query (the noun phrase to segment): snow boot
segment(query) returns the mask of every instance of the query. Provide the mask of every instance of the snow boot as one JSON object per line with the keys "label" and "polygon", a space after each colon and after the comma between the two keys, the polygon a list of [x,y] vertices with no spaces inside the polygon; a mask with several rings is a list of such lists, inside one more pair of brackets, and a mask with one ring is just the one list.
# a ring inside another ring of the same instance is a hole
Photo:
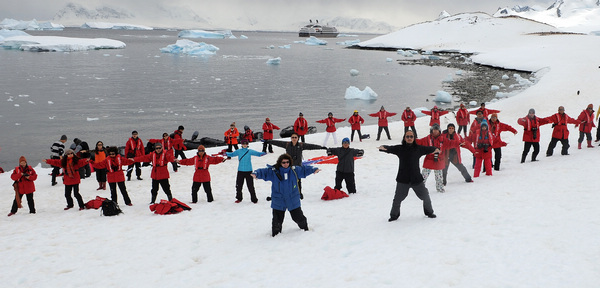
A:
{"label": "snow boot", "polygon": [[588,145],[587,148],[594,148],[594,147],[591,142],[593,141],[589,140],[587,141]]}
{"label": "snow boot", "polygon": [[578,145],[578,149],[582,149],[582,142],[579,142]]}

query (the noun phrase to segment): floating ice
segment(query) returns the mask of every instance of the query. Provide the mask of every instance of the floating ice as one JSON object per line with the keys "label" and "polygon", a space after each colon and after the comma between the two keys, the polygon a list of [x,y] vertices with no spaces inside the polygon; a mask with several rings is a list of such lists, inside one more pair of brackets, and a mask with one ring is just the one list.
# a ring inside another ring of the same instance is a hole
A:
{"label": "floating ice", "polygon": [[248,39],[248,37],[244,35],[242,35],[241,34],[240,39]]}
{"label": "floating ice", "polygon": [[328,42],[324,40],[319,39],[313,36],[311,36],[305,40],[304,44],[309,45],[315,45],[313,46],[320,45],[327,45]]}
{"label": "floating ice", "polygon": [[391,58],[386,58],[386,62],[393,62],[393,59]]}
{"label": "floating ice", "polygon": [[442,82],[447,82],[445,83],[452,82],[454,81],[453,76],[452,74],[448,74],[446,77],[446,78],[443,79]]}
{"label": "floating ice", "polygon": [[291,45],[289,44],[286,45],[278,46],[278,48],[283,49],[291,49]]}
{"label": "floating ice", "polygon": [[3,40],[0,44],[0,46],[6,49],[19,49],[23,51],[44,52],[57,52],[80,51],[104,49],[121,49],[126,47],[125,43],[116,40],[101,38],[74,38],[54,36],[15,36]]}
{"label": "floating ice", "polygon": [[503,80],[507,80],[511,78],[507,75],[505,73],[502,77]]}
{"label": "floating ice", "polygon": [[363,91],[362,92],[359,88],[352,86],[351,86],[346,89],[345,95],[344,99],[351,99],[368,100],[372,100],[377,99],[378,95],[368,86],[367,85]]}
{"label": "floating ice", "polygon": [[501,88],[497,85],[491,85],[491,90],[493,91],[498,90]]}
{"label": "floating ice", "polygon": [[475,101],[470,101],[469,104],[471,106],[476,106],[477,104],[477,102]]}
{"label": "floating ice", "polygon": [[0,41],[2,41],[4,37],[5,38],[17,36],[30,36],[32,35],[25,33],[27,32],[12,30],[3,29],[1,30],[0,31]]}
{"label": "floating ice", "polygon": [[54,104],[54,102],[52,101],[48,101],[49,106],[50,105]]}
{"label": "floating ice", "polygon": [[87,117],[87,121],[97,121],[100,119],[98,118],[93,118]]}
{"label": "floating ice", "polygon": [[457,70],[455,73],[455,75],[462,76],[464,72],[463,70]]}
{"label": "floating ice", "polygon": [[431,50],[427,50],[423,52],[422,55],[433,55],[433,51]]}
{"label": "floating ice", "polygon": [[452,97],[449,93],[444,91],[438,90],[434,99],[434,101],[439,102],[447,103],[451,103],[452,101]]}
{"label": "floating ice", "polygon": [[179,31],[178,37],[183,38],[194,38],[215,39],[224,39],[229,37],[233,34],[230,30],[218,31],[193,30],[192,30],[184,30],[180,32]]}
{"label": "floating ice", "polygon": [[160,49],[160,51],[164,53],[181,54],[195,55],[202,56],[208,56],[215,55],[219,48],[213,45],[202,42],[198,43],[190,40],[184,39],[180,39],[182,40],[177,40],[175,44],[168,45],[168,46]]}
{"label": "floating ice", "polygon": [[127,30],[153,30],[153,28],[148,26],[139,25],[123,23],[119,23],[99,22],[85,22],[81,27],[81,28],[86,29],[104,29]]}
{"label": "floating ice", "polygon": [[279,65],[281,61],[281,58],[279,57],[275,58],[267,59],[266,64],[275,65]]}
{"label": "floating ice", "polygon": [[353,76],[357,76],[359,75],[359,71],[355,69],[351,69],[350,71],[350,75]]}
{"label": "floating ice", "polygon": [[357,44],[361,42],[359,39],[355,39],[357,40],[349,40],[338,42],[336,42],[336,45],[351,46]]}
{"label": "floating ice", "polygon": [[23,21],[12,19],[5,18],[0,24],[0,28],[6,29],[17,30],[63,30],[65,26],[57,24],[51,22],[43,22],[39,23],[34,19],[30,21]]}

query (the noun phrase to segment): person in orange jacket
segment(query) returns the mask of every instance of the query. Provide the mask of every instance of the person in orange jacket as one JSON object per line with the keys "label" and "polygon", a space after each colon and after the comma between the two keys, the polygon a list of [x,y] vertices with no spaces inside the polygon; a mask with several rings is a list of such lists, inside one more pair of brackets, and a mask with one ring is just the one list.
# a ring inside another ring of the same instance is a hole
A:
{"label": "person in orange jacket", "polygon": [[430,111],[425,110],[421,111],[423,114],[431,116],[430,122],[429,124],[431,128],[434,124],[438,124],[436,125],[440,126],[440,117],[444,115],[449,113],[449,111],[445,111],[439,110],[437,106],[434,106],[433,109],[429,110]]}
{"label": "person in orange jacket", "polygon": [[125,177],[121,166],[134,164],[135,162],[120,155],[117,147],[110,147],[107,149],[108,157],[101,161],[96,161],[89,163],[96,169],[105,169],[107,172],[107,181],[108,181],[111,194],[111,200],[118,203],[117,190],[117,185],[127,206],[133,206],[127,191],[125,183]]}
{"label": "person in orange jacket", "polygon": [[586,146],[589,148],[595,148],[592,144],[592,140],[591,131],[594,126],[595,128],[594,119],[594,114],[593,105],[589,104],[586,109],[582,111],[577,119],[580,123],[579,129],[580,133],[579,134],[578,145],[578,149],[581,149],[582,144],[584,136],[586,136],[588,145]]}
{"label": "person in orange jacket", "polygon": [[233,148],[235,148],[235,151],[239,149],[238,145],[238,141],[239,133],[236,127],[235,122],[234,122],[230,125],[230,129],[226,130],[224,134],[225,138],[225,142],[228,146],[227,152],[233,152]]}
{"label": "person in orange jacket", "polygon": [[150,204],[154,204],[156,201],[159,185],[161,186],[163,191],[167,196],[169,201],[173,200],[170,188],[169,179],[170,177],[167,166],[169,163],[174,161],[174,156],[170,153],[163,151],[162,143],[155,143],[155,151],[143,156],[139,156],[128,160],[132,160],[135,162],[152,162],[152,168],[151,177],[152,181],[151,196],[151,200]]}
{"label": "person in orange jacket", "polygon": [[[35,186],[34,182],[37,178],[36,171],[32,167],[28,165],[25,157],[21,156],[19,159],[19,166],[15,167],[11,176],[11,180],[15,181],[13,185],[16,185],[16,192],[11,210],[8,215],[9,217],[17,213],[18,208],[20,208],[20,203],[23,195],[26,195],[27,200],[30,214],[35,214],[36,212],[34,200],[33,196],[33,192],[35,192]],[[19,200],[17,202],[17,196]]]}
{"label": "person in orange jacket", "polygon": [[361,125],[362,124],[364,124],[364,119],[360,116],[358,110],[354,110],[353,115],[349,118],[348,122],[351,124],[351,131],[352,129],[351,136],[351,141],[353,141],[353,139],[355,131],[358,132],[358,136],[361,143],[362,142]]}
{"label": "person in orange jacket", "polygon": [[211,187],[211,177],[208,169],[211,164],[219,164],[226,161],[226,159],[222,157],[218,156],[210,156],[206,154],[205,147],[201,144],[197,149],[197,155],[191,158],[181,160],[177,160],[179,164],[183,165],[194,166],[195,168],[195,172],[193,178],[193,182],[191,190],[192,192],[192,203],[197,203],[198,199],[198,192],[201,186],[204,185],[204,190],[207,196],[207,202],[213,202],[214,200]]}
{"label": "person in orange jacket", "polygon": [[331,134],[332,138],[333,136],[334,145],[337,145],[336,130],[335,123],[343,122],[346,121],[346,118],[342,119],[336,118],[333,117],[333,113],[329,112],[327,118],[320,120],[315,121],[318,123],[322,123],[326,124],[326,136],[324,141],[323,146],[326,146],[326,144]]}
{"label": "person in orange jacket", "polygon": [[269,153],[273,153],[273,149],[272,144],[267,140],[272,140],[273,138],[273,130],[279,130],[281,129],[277,126],[271,123],[270,118],[266,117],[265,122],[262,127],[263,131],[263,139],[264,139],[262,152],[266,153],[268,148]]}
{"label": "person in orange jacket", "polygon": [[56,167],[61,167],[63,170],[63,183],[65,186],[65,197],[68,205],[63,210],[68,210],[74,207],[73,199],[70,192],[72,192],[76,199],[80,208],[80,211],[85,209],[85,205],[79,191],[79,185],[81,181],[79,170],[82,167],[88,164],[89,159],[82,159],[78,157],[72,149],[67,149],[61,159],[47,159],[43,162]]}
{"label": "person in orange jacket", "polygon": [[[392,116],[397,115],[397,113],[387,112],[384,107],[382,105],[379,111],[375,113],[369,114],[369,116],[378,118],[378,132],[377,136],[376,141],[379,141],[382,131],[385,130],[388,140],[392,140],[391,139],[388,127],[388,122],[387,118]],[[403,119],[403,121],[405,121],[405,133],[407,129],[408,129],[406,125],[412,123],[411,125],[413,128],[413,132],[415,131],[414,128],[414,121],[416,117],[413,112],[412,116],[413,114],[412,122],[408,122]],[[410,110],[409,106],[407,109]]]}

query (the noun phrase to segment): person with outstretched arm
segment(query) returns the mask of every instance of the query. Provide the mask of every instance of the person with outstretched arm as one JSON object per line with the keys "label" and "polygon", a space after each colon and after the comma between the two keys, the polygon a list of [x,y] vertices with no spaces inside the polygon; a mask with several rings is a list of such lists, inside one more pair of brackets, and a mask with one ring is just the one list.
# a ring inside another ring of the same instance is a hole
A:
{"label": "person with outstretched arm", "polygon": [[404,136],[401,145],[397,145],[391,146],[385,145],[378,147],[379,151],[396,155],[399,159],[399,167],[396,179],[397,184],[390,214],[389,222],[394,221],[398,219],[400,215],[400,207],[403,200],[407,197],[409,189],[412,188],[415,193],[423,202],[423,206],[425,215],[430,218],[436,218],[432,205],[428,190],[425,185],[423,177],[420,170],[419,160],[422,156],[433,153],[441,153],[438,148],[431,146],[423,146],[416,144],[415,139],[414,132],[408,130]]}

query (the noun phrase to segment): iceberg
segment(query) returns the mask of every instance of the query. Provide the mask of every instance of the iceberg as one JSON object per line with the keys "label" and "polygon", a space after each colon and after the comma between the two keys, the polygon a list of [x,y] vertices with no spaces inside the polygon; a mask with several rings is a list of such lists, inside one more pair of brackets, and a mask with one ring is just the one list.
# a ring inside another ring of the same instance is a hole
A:
{"label": "iceberg", "polygon": [[148,26],[139,25],[123,23],[98,22],[86,22],[80,27],[83,29],[104,29],[127,30],[153,30],[153,28]]}
{"label": "iceberg", "polygon": [[377,99],[378,95],[368,86],[367,85],[363,91],[362,91],[358,88],[354,86],[351,86],[346,89],[345,96],[344,98],[350,100],[350,99],[369,100],[373,100]]}
{"label": "iceberg", "polygon": [[447,103],[451,103],[452,101],[452,97],[448,92],[439,90],[436,93],[436,95],[434,101],[439,102]]}
{"label": "iceberg", "polygon": [[327,45],[327,41],[323,40],[321,40],[313,36],[311,36],[305,40],[304,44],[309,45],[317,46],[320,45]]}
{"label": "iceberg", "polygon": [[42,52],[67,52],[106,49],[121,49],[126,47],[125,43],[115,40],[103,38],[76,38],[53,36],[13,36],[15,37],[6,38],[0,42],[0,47],[7,49],[18,49],[23,51]]}
{"label": "iceberg", "polygon": [[350,75],[353,76],[357,76],[359,75],[359,71],[356,69],[351,69],[350,71]]}
{"label": "iceberg", "polygon": [[177,40],[175,44],[168,45],[168,46],[160,49],[161,53],[183,54],[199,56],[210,56],[215,55],[219,48],[213,45],[202,42],[196,42],[185,39]]}
{"label": "iceberg", "polygon": [[267,59],[266,64],[275,65],[279,65],[281,61],[281,58],[279,57],[275,58]]}
{"label": "iceberg", "polygon": [[30,21],[22,21],[13,19],[5,18],[0,24],[0,28],[4,29],[17,30],[63,30],[65,26],[57,24],[50,22],[43,22],[39,23],[38,21],[34,19]]}
{"label": "iceberg", "polygon": [[17,36],[32,36],[22,31],[12,30],[3,29],[1,30],[0,31],[0,41],[1,41],[5,38],[7,38]]}
{"label": "iceberg", "polygon": [[228,38],[233,35],[231,31],[229,30],[220,31],[216,31],[210,32],[212,31],[198,30],[184,30],[180,32],[179,31],[178,37],[181,38],[194,38],[215,39],[223,39]]}

